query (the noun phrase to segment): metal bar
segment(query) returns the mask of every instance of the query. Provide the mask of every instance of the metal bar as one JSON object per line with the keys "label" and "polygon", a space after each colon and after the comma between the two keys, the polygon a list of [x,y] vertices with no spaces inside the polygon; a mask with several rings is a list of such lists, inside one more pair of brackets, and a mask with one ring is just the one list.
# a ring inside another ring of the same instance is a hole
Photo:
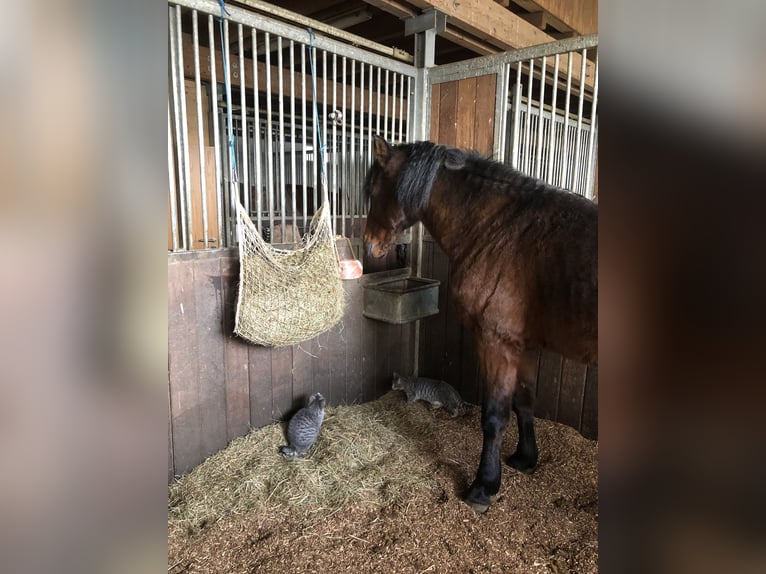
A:
{"label": "metal bar", "polygon": [[399,110],[399,132],[398,141],[403,143],[404,139],[404,134],[403,130],[404,124],[404,77],[401,74],[400,77]]}
{"label": "metal bar", "polygon": [[572,62],[572,58],[569,56],[567,68],[567,79],[565,95],[564,127],[563,134],[563,139],[561,147],[562,150],[560,187],[567,187],[568,146],[569,136],[569,115],[571,95]]}
{"label": "metal bar", "polygon": [[504,64],[500,70],[496,73],[495,117],[493,139],[493,157],[500,162],[504,162],[505,158],[506,138],[506,131],[508,100],[509,64]]}
{"label": "metal bar", "polygon": [[232,73],[231,66],[229,32],[229,20],[224,18],[224,39],[223,54],[228,65],[224,77],[226,97],[227,127],[228,128],[226,141],[229,190],[228,199],[226,205],[227,237],[230,245],[237,243],[236,230],[236,211],[234,208],[233,201],[237,194],[235,178],[234,165],[232,162],[232,156],[235,156],[235,151],[231,149],[231,142],[233,138],[233,120],[231,112],[232,108],[232,90],[231,81]]}
{"label": "metal bar", "polygon": [[286,202],[285,189],[286,185],[285,174],[285,137],[284,114],[284,100],[283,61],[282,38],[277,36],[277,66],[279,75],[278,80],[278,98],[279,120],[279,180],[278,184],[280,196],[280,217],[282,229],[282,242],[285,242],[286,226]]}
{"label": "metal bar", "polygon": [[[193,216],[192,207],[191,188],[189,136],[188,131],[188,117],[186,103],[185,87],[183,85],[183,79],[179,84],[179,92],[181,96],[182,132],[183,166],[184,164],[184,195],[186,219],[187,243],[188,249],[193,249]],[[183,70],[183,40],[180,7],[176,6],[176,20],[177,24],[176,29],[177,34],[178,60],[179,71]]]}
{"label": "metal bar", "polygon": [[211,73],[211,100],[213,108],[212,118],[213,124],[213,139],[215,154],[215,169],[216,201],[218,224],[218,247],[224,247],[228,245],[228,241],[224,240],[225,235],[223,232],[223,201],[224,189],[222,185],[222,181],[220,159],[220,152],[221,148],[220,143],[218,117],[218,98],[215,55],[215,27],[213,16],[208,16],[208,38],[210,47],[209,62]]}
{"label": "metal bar", "polygon": [[[334,117],[332,124],[332,146],[328,146],[328,151],[331,155],[332,169],[332,191],[333,215],[332,224],[333,235],[337,235],[337,231],[338,199],[337,160],[337,154],[336,150],[337,144],[337,117]],[[337,112],[337,55],[333,53],[332,62],[332,71],[333,75],[332,90],[332,105],[333,113]]]}
{"label": "metal bar", "polygon": [[535,169],[534,174],[536,178],[540,178],[541,172],[543,133],[544,123],[543,118],[544,98],[545,86],[546,82],[545,78],[547,58],[543,55],[541,66],[541,73],[539,97],[538,114],[537,139],[535,154]]}
{"label": "metal bar", "polygon": [[[384,95],[385,99],[384,109],[383,124],[384,125],[383,134],[384,139],[389,140],[388,133],[389,106],[389,70],[385,69],[385,74]],[[380,95],[380,89],[379,92]]]}
{"label": "metal bar", "polygon": [[520,169],[519,154],[519,141],[521,94],[522,87],[521,78],[522,65],[518,62],[516,69],[516,82],[514,88],[513,111],[512,136],[511,166],[517,169]]}
{"label": "metal bar", "polygon": [[254,169],[256,204],[256,212],[257,228],[260,233],[263,234],[262,217],[263,205],[262,198],[263,194],[262,175],[263,167],[261,141],[261,130],[260,111],[259,78],[257,67],[258,62],[257,43],[257,33],[255,29],[251,27],[251,33],[253,56],[254,107],[254,125],[253,129],[254,135]]}
{"label": "metal bar", "polygon": [[596,161],[594,154],[595,150],[596,130],[595,130],[597,119],[598,75],[599,68],[598,63],[598,53],[595,62],[595,72],[590,124],[590,134],[588,154],[588,167],[585,194],[590,200],[594,198],[594,175]]}
{"label": "metal bar", "polygon": [[[314,209],[317,210],[319,205],[318,198],[322,196],[317,193],[321,194],[320,183],[318,176],[320,172],[320,154],[317,141],[317,134],[318,118],[313,112],[313,110],[318,108],[316,101],[316,94],[312,93],[312,112],[311,114],[312,119],[311,123],[312,127],[312,155],[313,159],[312,164],[312,174]],[[316,48],[312,48],[311,57],[314,64],[314,70],[316,70],[317,62],[317,52]]]}
{"label": "metal bar", "polygon": [[301,43],[301,79],[302,101],[302,155],[302,171],[303,219],[304,233],[306,233],[308,223],[307,208],[308,203],[307,192],[308,175],[307,168],[307,143],[306,138],[307,126],[306,117],[307,113],[306,102],[306,46]]}
{"label": "metal bar", "polygon": [[356,207],[357,203],[356,199],[360,189],[357,183],[356,138],[356,72],[357,62],[352,59],[351,72],[351,91],[350,114],[350,141],[349,166],[350,170],[349,185],[349,205],[351,232],[351,237],[355,238]]}
{"label": "metal bar", "polygon": [[[365,173],[365,153],[364,151],[366,142],[365,131],[365,61],[360,61],[360,74],[359,83],[360,87],[359,110],[359,141],[358,160],[357,182],[359,189],[363,189]],[[358,201],[356,207],[356,214],[360,219],[360,227],[363,214],[364,193],[358,195]]]}
{"label": "metal bar", "polygon": [[245,210],[250,216],[250,197],[248,144],[249,134],[247,124],[247,107],[245,77],[243,28],[242,23],[237,26],[239,58],[240,84],[241,128],[242,158],[240,170],[242,174],[240,177],[243,185],[244,205]]}
{"label": "metal bar", "polygon": [[295,64],[294,41],[290,40],[289,45],[290,77],[290,109],[291,131],[291,177],[292,219],[292,234],[291,241],[297,241],[296,234],[298,228],[297,223],[297,200],[296,196],[297,192],[296,183],[297,176],[296,165],[296,143],[295,104],[295,83],[294,76]]}
{"label": "metal bar", "polygon": [[552,185],[554,154],[554,139],[556,128],[557,94],[559,93],[556,85],[559,72],[560,60],[560,55],[556,54],[554,62],[553,87],[551,111],[551,117],[549,134],[547,167],[545,181]]}
{"label": "metal bar", "polygon": [[[320,174],[324,174],[321,181],[322,195],[322,203],[329,202],[329,191],[327,188],[328,183],[327,178],[327,167],[326,163],[328,146],[327,117],[327,51],[323,50],[322,81],[323,86],[322,119],[322,132],[324,140],[318,143],[322,149],[319,155],[320,165]],[[330,205],[331,218],[334,220],[335,213],[333,205]]]}
{"label": "metal bar", "polygon": [[205,172],[205,155],[204,128],[202,110],[202,94],[200,76],[199,47],[199,35],[198,14],[195,9],[192,13],[193,43],[195,86],[198,138],[198,148],[201,204],[203,231],[203,248],[209,248],[208,227],[207,190]]}
{"label": "metal bar", "polygon": [[432,83],[440,83],[454,79],[461,79],[485,75],[504,63],[512,64],[542,57],[594,48],[598,46],[598,34],[580,36],[545,44],[538,45],[502,53],[479,57],[439,66],[431,69]]}
{"label": "metal bar", "polygon": [[524,149],[525,159],[522,165],[522,171],[527,174],[530,174],[531,169],[530,137],[532,129],[532,104],[534,60],[530,59],[528,67],[528,88],[526,114],[526,122],[524,134]]}
{"label": "metal bar", "polygon": [[[302,26],[302,28],[285,24],[266,15],[259,14],[227,4],[227,11],[231,14],[231,18],[244,24],[257,27],[263,31],[280,35],[287,39],[291,39],[303,43],[309,43],[305,30],[309,27],[325,35],[339,39],[352,45],[362,47],[396,59],[394,63],[406,62],[413,63],[413,57],[405,51],[380,44],[291,11],[280,8],[273,4],[255,0],[239,0],[244,4],[283,20]],[[217,2],[209,0],[174,0],[172,2],[213,15],[220,13],[220,7]],[[376,54],[369,54],[378,58],[385,58]],[[327,44],[333,40],[326,40]],[[352,57],[350,54],[343,54]],[[304,35],[300,36],[303,31]]]}
{"label": "metal bar", "polygon": [[346,72],[347,60],[345,56],[342,59],[342,109],[342,123],[340,124],[342,129],[341,136],[342,140],[341,147],[341,152],[337,155],[343,160],[343,165],[344,177],[342,178],[343,186],[338,188],[341,199],[341,233],[345,238],[346,234],[346,194],[350,192],[348,181],[345,175],[348,170],[349,162],[347,161],[346,126],[345,120],[347,112],[346,103],[347,105],[346,86]]}
{"label": "metal bar", "polygon": [[[373,123],[372,119],[373,117],[372,113],[373,91],[373,67],[370,63],[368,78],[368,128],[369,132],[368,143],[368,157],[367,166],[371,165],[373,161]],[[363,212],[366,217],[368,211],[368,203],[366,200],[363,204]]]}
{"label": "metal bar", "polygon": [[270,34],[264,33],[265,47],[266,90],[265,94],[267,107],[266,127],[265,132],[266,154],[265,162],[267,170],[266,186],[268,197],[269,225],[271,236],[271,241],[273,244],[274,232],[274,213],[275,209],[274,202],[274,177],[272,113],[271,65]]}
{"label": "metal bar", "polygon": [[[577,125],[575,151],[574,166],[573,172],[577,177],[580,161],[581,139],[582,120],[585,85],[585,64],[587,52],[585,48],[582,52],[582,61],[580,83],[580,91],[578,105]],[[582,182],[579,177],[577,180],[573,182],[573,189],[576,185],[576,192],[584,195],[582,188]]]}
{"label": "metal bar", "polygon": [[392,97],[391,114],[391,123],[390,140],[395,143],[396,139],[396,121],[397,101],[396,94],[397,78],[397,74],[393,72],[392,76],[391,99]]}
{"label": "metal bar", "polygon": [[377,87],[376,94],[377,98],[376,109],[376,133],[379,134],[381,133],[380,123],[381,125],[381,76],[382,70],[379,66],[377,69]]}
{"label": "metal bar", "polygon": [[178,172],[178,193],[181,228],[181,249],[186,250],[191,248],[188,243],[186,198],[185,191],[188,181],[185,171],[187,165],[184,161],[184,146],[183,127],[185,123],[185,92],[179,70],[183,68],[179,65],[178,58],[182,58],[180,47],[178,43],[179,39],[178,23],[180,22],[180,10],[177,6],[169,9],[170,59],[171,77],[173,96],[174,125],[176,140],[176,160]]}
{"label": "metal bar", "polygon": [[176,187],[175,168],[173,160],[172,126],[170,104],[170,98],[168,101],[168,169],[169,183],[168,192],[170,211],[171,235],[172,252],[178,251],[178,220],[176,195],[177,191]]}
{"label": "metal bar", "polygon": [[[410,141],[414,139],[414,137],[410,135],[415,129],[412,121],[410,121],[413,116],[411,112],[412,77],[407,77],[407,130],[406,141]],[[428,115],[424,120],[423,125],[428,126],[430,124],[424,123],[430,119],[430,104],[427,103],[422,105],[425,105],[427,114],[421,113],[416,115]],[[427,139],[428,135],[427,126],[421,138]],[[427,94],[425,101],[430,103],[430,94]],[[428,85],[427,81],[423,81],[424,84]],[[424,70],[424,75],[428,72]]]}

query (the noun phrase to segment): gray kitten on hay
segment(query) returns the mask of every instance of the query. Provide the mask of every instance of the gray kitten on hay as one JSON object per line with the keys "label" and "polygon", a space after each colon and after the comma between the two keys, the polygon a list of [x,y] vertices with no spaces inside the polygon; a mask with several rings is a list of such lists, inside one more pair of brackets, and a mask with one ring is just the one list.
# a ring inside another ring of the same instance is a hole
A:
{"label": "gray kitten on hay", "polygon": [[413,402],[419,400],[424,400],[430,403],[433,409],[444,407],[454,418],[459,414],[467,414],[475,405],[464,401],[453,387],[444,381],[420,377],[399,375],[396,371],[393,375],[392,390],[403,390],[407,396],[407,402]]}
{"label": "gray kitten on hay", "polygon": [[303,454],[313,445],[319,435],[324,416],[325,399],[319,392],[310,397],[308,405],[297,412],[288,423],[287,434],[288,445],[284,445],[279,448],[279,453],[285,456],[296,458],[303,458]]}

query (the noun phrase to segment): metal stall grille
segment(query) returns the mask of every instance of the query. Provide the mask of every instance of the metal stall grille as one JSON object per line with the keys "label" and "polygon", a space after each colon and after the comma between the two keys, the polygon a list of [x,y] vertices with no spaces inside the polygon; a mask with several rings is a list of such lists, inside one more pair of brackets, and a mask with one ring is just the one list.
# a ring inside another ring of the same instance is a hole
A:
{"label": "metal stall grille", "polygon": [[[372,160],[371,138],[376,132],[397,143],[411,140],[416,69],[409,65],[231,6],[221,21],[219,4],[211,0],[174,0],[169,3],[169,229],[168,249],[174,251],[236,245],[235,200],[239,199],[264,237],[273,243],[297,241],[322,201],[321,160],[322,155],[334,232],[350,238],[355,249],[360,249],[367,207],[363,194],[363,178]],[[324,154],[319,149],[320,133]]]}
{"label": "metal stall grille", "polygon": [[598,35],[590,35],[437,67],[430,71],[429,82],[433,84],[497,73],[496,119],[494,151],[495,159],[506,162],[527,174],[593,199],[597,153]]}

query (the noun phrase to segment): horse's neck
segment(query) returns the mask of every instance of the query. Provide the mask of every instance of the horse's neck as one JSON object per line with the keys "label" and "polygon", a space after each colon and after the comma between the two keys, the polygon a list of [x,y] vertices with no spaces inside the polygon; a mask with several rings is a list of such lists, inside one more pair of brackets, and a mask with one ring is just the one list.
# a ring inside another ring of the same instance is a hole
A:
{"label": "horse's neck", "polygon": [[463,198],[456,193],[453,186],[448,184],[448,177],[441,173],[434,183],[431,193],[429,205],[422,217],[423,224],[445,253],[451,258],[453,254],[459,253],[465,245],[464,231],[466,227],[465,217],[470,217],[470,211]]}

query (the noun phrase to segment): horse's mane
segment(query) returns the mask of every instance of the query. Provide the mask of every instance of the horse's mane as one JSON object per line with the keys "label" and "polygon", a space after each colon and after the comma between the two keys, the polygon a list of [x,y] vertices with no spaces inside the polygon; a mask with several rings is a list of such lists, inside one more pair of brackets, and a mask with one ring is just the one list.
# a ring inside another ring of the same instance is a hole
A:
{"label": "horse's mane", "polygon": [[406,214],[413,215],[421,213],[428,207],[431,191],[439,170],[443,167],[452,171],[461,170],[467,177],[478,178],[482,180],[496,182],[501,185],[485,186],[470,186],[476,194],[489,187],[495,190],[502,189],[521,191],[538,191],[544,189],[557,189],[539,180],[526,175],[511,167],[494,161],[477,153],[459,149],[426,141],[397,145],[397,149],[407,152],[409,158],[399,177],[396,190],[397,199]]}

